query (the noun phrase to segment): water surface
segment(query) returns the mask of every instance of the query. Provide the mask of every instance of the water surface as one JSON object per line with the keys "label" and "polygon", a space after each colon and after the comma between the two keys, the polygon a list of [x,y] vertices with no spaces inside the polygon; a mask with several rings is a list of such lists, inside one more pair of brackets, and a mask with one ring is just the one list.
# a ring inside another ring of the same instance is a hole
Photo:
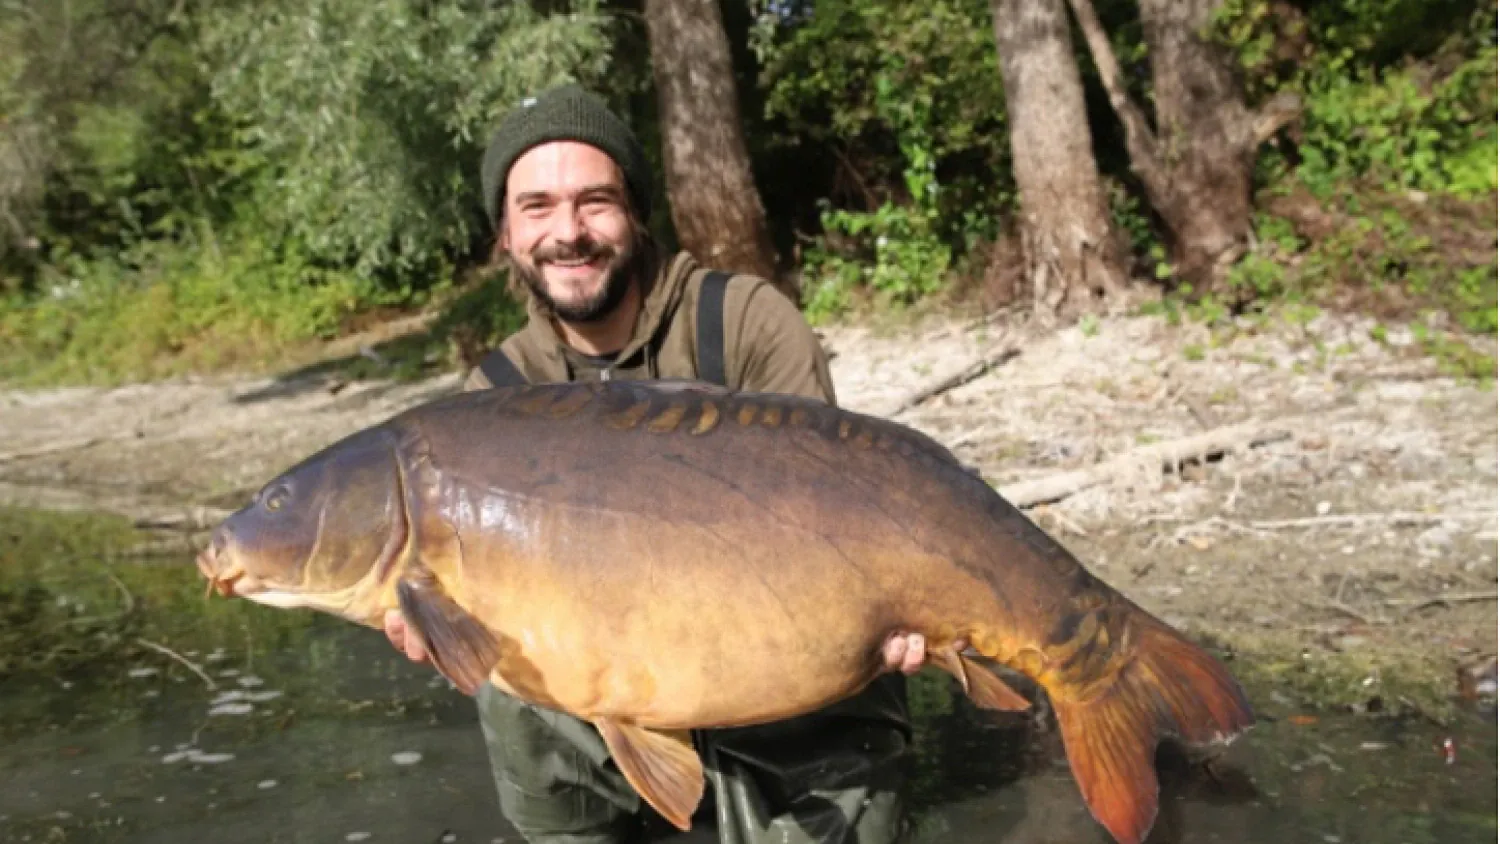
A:
{"label": "water surface", "polygon": [[[186,554],[121,559],[112,552],[141,538],[108,522],[0,511],[0,721],[0,842],[404,842],[520,842],[498,811],[473,705],[430,671],[395,654],[380,634],[327,618],[219,600],[205,603]],[[1162,752],[1163,805],[1150,842],[1282,842],[1400,844],[1496,840],[1496,725],[1493,709],[1466,711],[1448,725],[1418,718],[1312,712],[1276,689],[1250,689],[1263,721],[1209,766]],[[980,713],[954,695],[950,678],[930,672],[912,682],[918,744],[911,761],[914,840],[925,842],[1036,844],[1111,841],[1085,811],[1047,718]],[[167,649],[204,672],[205,678],[143,640]]]}

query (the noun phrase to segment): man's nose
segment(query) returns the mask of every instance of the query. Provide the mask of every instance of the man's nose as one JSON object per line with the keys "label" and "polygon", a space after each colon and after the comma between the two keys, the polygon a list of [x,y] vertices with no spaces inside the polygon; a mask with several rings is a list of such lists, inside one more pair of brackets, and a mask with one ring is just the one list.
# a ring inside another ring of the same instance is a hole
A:
{"label": "man's nose", "polygon": [[565,243],[577,242],[584,228],[580,225],[576,211],[571,207],[563,207],[556,216],[552,230],[552,234],[555,240]]}

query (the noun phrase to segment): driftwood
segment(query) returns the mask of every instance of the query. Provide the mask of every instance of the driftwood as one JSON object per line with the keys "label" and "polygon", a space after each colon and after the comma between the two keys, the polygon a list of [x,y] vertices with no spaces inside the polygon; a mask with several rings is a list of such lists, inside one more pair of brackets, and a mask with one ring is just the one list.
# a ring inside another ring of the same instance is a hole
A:
{"label": "driftwood", "polygon": [[1409,614],[1433,606],[1452,606],[1463,603],[1494,601],[1500,598],[1500,593],[1492,591],[1435,596],[1424,599],[1392,599],[1385,602],[1387,606],[1395,607],[1406,606],[1405,613]]}
{"label": "driftwood", "polygon": [[135,434],[124,434],[111,436],[94,436],[65,440],[31,448],[0,452],[0,463],[39,457],[70,451],[85,449],[101,443],[131,439]]}
{"label": "driftwood", "polygon": [[1462,520],[1495,518],[1493,512],[1472,512],[1442,513],[1397,512],[1352,514],[1337,514],[1300,518],[1252,521],[1246,524],[1262,530],[1308,528],[1331,526],[1349,526],[1376,523],[1382,523],[1396,526],[1428,524]]}
{"label": "driftwood", "polygon": [[1013,347],[1009,347],[987,355],[974,361],[956,373],[944,377],[909,393],[892,408],[883,414],[887,416],[895,416],[920,404],[934,397],[963,385],[979,377],[994,368],[1020,355],[1020,349]]}
{"label": "driftwood", "polygon": [[1069,471],[1006,486],[999,489],[1000,494],[1013,505],[1022,508],[1060,500],[1083,490],[1109,482],[1145,464],[1161,465],[1163,471],[1173,471],[1183,463],[1211,457],[1238,449],[1258,446],[1291,438],[1291,432],[1278,427],[1248,423],[1217,429],[1187,438],[1153,444],[1130,451],[1110,460],[1085,469]]}

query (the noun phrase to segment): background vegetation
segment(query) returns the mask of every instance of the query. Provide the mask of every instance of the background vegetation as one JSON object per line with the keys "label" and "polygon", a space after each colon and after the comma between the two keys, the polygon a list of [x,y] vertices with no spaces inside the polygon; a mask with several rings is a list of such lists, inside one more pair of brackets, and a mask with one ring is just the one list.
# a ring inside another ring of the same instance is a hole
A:
{"label": "background vegetation", "polygon": [[[73,0],[0,0],[0,377],[29,382],[142,378],[189,370],[282,363],[299,344],[337,336],[398,312],[439,308],[435,339],[470,351],[516,325],[516,307],[480,269],[489,243],[477,190],[477,165],[490,126],[512,102],[548,84],[572,78],[600,88],[635,124],[656,163],[663,158],[640,3],[444,0]],[[1225,0],[1213,36],[1238,57],[1250,107],[1290,90],[1302,96],[1303,115],[1257,153],[1255,245],[1230,271],[1235,303],[1196,298],[1191,311],[1204,318],[1281,303],[1363,309],[1430,329],[1493,335],[1496,330],[1496,4],[1472,0]],[[869,308],[989,297],[1016,246],[1007,113],[988,4],[978,0],[734,0],[720,5],[733,56],[747,145],[783,266],[799,277],[803,305],[814,320]],[[1175,290],[1161,227],[1130,169],[1122,135],[1079,36],[1075,36],[1098,160],[1116,225],[1127,235],[1135,274]],[[1134,96],[1149,103],[1151,73],[1133,1],[1101,0],[1096,5]],[[661,213],[654,224],[671,241],[670,219]],[[1474,366],[1493,375],[1492,358]]]}

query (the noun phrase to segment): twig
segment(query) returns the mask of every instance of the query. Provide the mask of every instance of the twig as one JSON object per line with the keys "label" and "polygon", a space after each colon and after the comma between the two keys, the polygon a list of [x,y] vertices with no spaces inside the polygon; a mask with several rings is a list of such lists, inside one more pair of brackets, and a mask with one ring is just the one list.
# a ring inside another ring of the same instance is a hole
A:
{"label": "twig", "polygon": [[1177,398],[1189,411],[1199,425],[1206,429],[1212,429],[1217,423],[1215,415],[1197,398],[1187,394],[1185,390],[1179,390]]}
{"label": "twig", "polygon": [[960,449],[975,445],[997,433],[999,429],[992,425],[983,425],[972,429],[960,435],[949,443],[950,450],[956,451]]}
{"label": "twig", "polygon": [[118,587],[124,599],[124,608],[116,613],[79,617],[66,620],[64,625],[78,625],[105,622],[116,622],[131,615],[136,607],[136,601],[133,595],[119,578],[111,572],[105,571],[104,574]]}
{"label": "twig", "polygon": [[138,637],[135,641],[139,644],[159,652],[177,661],[198,675],[206,684],[211,691],[217,691],[217,684],[204,672],[202,668],[171,649],[159,644]]}
{"label": "twig", "polygon": [[1443,605],[1450,606],[1461,603],[1488,601],[1493,601],[1500,597],[1494,590],[1486,592],[1462,593],[1456,595],[1444,596],[1436,596],[1424,599],[1390,599],[1385,602],[1388,607],[1409,606],[1405,613],[1410,614],[1432,606]]}
{"label": "twig", "polygon": [[108,440],[125,439],[122,435],[108,438],[100,436],[89,437],[71,439],[27,449],[16,450],[8,452],[0,452],[0,463],[48,455],[66,451],[81,450]]}
{"label": "twig", "polygon": [[1061,527],[1079,536],[1088,536],[1087,531],[1060,511],[1050,507],[1040,508],[1042,510],[1036,514],[1040,517],[1049,517],[1055,521]]}
{"label": "twig", "polygon": [[1233,487],[1223,503],[1222,509],[1228,512],[1233,512],[1241,492],[1241,472],[1235,471],[1233,479]]}
{"label": "twig", "polygon": [[1021,353],[1019,349],[1014,347],[1008,347],[997,352],[992,353],[971,363],[962,370],[916,390],[906,396],[893,408],[884,414],[892,417],[916,406],[929,399],[976,379],[991,369],[1012,359]]}
{"label": "twig", "polygon": [[1001,495],[1018,508],[1056,501],[1088,488],[1106,483],[1144,464],[1154,464],[1166,471],[1172,471],[1185,462],[1209,457],[1242,448],[1254,447],[1291,438],[1290,431],[1248,423],[1218,429],[1183,439],[1152,444],[1126,453],[1104,463],[1080,470],[1065,472],[1011,485],[1000,489]]}
{"label": "twig", "polygon": [[1347,567],[1337,586],[1333,600],[1337,604],[1342,604],[1342,595],[1348,580],[1352,573],[1352,569]]}
{"label": "twig", "polygon": [[1493,518],[1495,514],[1486,510],[1464,513],[1438,513],[1434,514],[1406,512],[1352,514],[1337,514],[1302,518],[1255,521],[1248,524],[1266,530],[1366,524],[1373,522],[1381,522],[1396,525],[1413,525],[1454,520],[1482,518]]}
{"label": "twig", "polygon": [[1385,619],[1374,619],[1338,600],[1334,600],[1321,603],[1317,605],[1325,609],[1333,610],[1349,616],[1367,625],[1373,626],[1388,623]]}

